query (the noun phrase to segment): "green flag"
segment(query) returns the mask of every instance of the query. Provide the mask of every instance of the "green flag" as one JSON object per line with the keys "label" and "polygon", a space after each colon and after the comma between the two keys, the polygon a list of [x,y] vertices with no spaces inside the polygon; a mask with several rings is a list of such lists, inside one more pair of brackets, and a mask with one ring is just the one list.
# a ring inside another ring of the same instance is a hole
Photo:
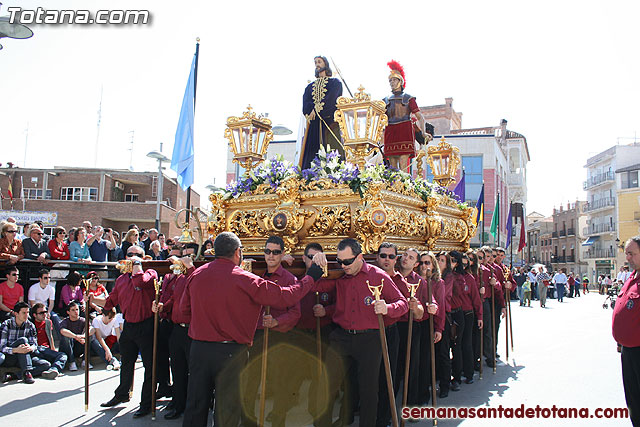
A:
{"label": "green flag", "polygon": [[494,210],[490,227],[490,233],[495,239],[499,225],[499,214],[500,216],[499,209],[499,194],[498,192],[496,199]]}

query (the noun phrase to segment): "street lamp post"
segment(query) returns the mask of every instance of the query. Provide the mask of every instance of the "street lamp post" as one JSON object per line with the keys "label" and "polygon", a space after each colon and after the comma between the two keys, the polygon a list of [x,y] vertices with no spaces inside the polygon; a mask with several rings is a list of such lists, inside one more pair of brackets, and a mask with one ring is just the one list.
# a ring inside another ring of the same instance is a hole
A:
{"label": "street lamp post", "polygon": [[158,161],[158,179],[157,198],[157,202],[155,223],[155,227],[160,233],[160,209],[162,197],[163,189],[163,183],[162,162],[170,162],[170,159],[163,154],[159,151],[154,150],[148,153],[147,157],[155,159]]}

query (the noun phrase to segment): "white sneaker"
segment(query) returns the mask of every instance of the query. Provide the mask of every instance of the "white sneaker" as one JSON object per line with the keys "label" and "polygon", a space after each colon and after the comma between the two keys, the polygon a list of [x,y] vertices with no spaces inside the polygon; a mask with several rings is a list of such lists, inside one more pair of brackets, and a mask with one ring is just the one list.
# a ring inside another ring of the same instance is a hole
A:
{"label": "white sneaker", "polygon": [[119,370],[121,365],[119,361],[114,357],[111,364],[113,370]]}
{"label": "white sneaker", "polygon": [[78,371],[78,369],[77,365],[75,361],[72,361],[69,365],[69,371]]}
{"label": "white sneaker", "polygon": [[[83,360],[81,364],[81,367],[84,368],[85,366],[85,361]],[[93,367],[91,363],[89,363],[89,369],[92,369]]]}
{"label": "white sneaker", "polygon": [[50,369],[45,371],[41,374],[43,378],[54,380],[59,374],[57,370],[55,369]]}

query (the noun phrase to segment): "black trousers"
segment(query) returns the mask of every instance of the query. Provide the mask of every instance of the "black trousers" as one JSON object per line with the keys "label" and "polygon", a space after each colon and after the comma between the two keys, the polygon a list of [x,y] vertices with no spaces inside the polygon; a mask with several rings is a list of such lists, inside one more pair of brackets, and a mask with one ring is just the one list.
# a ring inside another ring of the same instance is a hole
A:
{"label": "black trousers", "polygon": [[209,342],[193,340],[191,344],[189,364],[190,379],[188,384],[187,403],[183,421],[183,427],[199,426],[203,427],[207,425],[208,413],[212,397],[215,389],[214,425],[220,427],[237,427],[240,422],[242,406],[240,396],[240,376],[248,360],[247,346],[242,344]]}
{"label": "black trousers", "polygon": [[[385,328],[389,358],[392,383],[394,390],[394,396],[397,396],[398,389],[399,377],[401,377],[401,373],[398,369],[398,360],[400,352],[400,345],[399,322]],[[381,358],[379,369],[378,401],[376,426],[386,427],[391,421],[391,411],[389,399],[385,368]],[[406,321],[405,324],[405,343],[406,341]],[[362,409],[362,399],[360,405]]]}
{"label": "black trousers", "polygon": [[[480,343],[483,332],[478,326],[477,321],[474,321],[473,329],[472,334],[472,338],[474,367],[477,362],[482,362],[481,358]],[[482,317],[484,325],[484,314],[485,308],[483,302],[483,315]],[[474,319],[477,319],[477,313],[474,312]],[[483,348],[485,344],[483,341]]]}
{"label": "black trousers", "polygon": [[[412,336],[410,352],[407,403],[409,405],[417,405],[419,402],[419,392],[420,386],[419,377],[419,373],[421,353],[421,340],[422,326],[425,322],[416,322],[415,319],[412,323]],[[397,322],[400,341],[399,348],[397,366],[397,374],[394,379],[394,386],[396,395],[400,394],[401,398],[404,391],[404,378],[406,367],[406,361],[408,334],[408,322]]]}
{"label": "black trousers", "polygon": [[622,347],[622,352],[621,356],[623,383],[626,401],[629,411],[629,415],[633,426],[640,427],[640,347]]}
{"label": "black trousers", "polygon": [[[350,334],[342,328],[337,328],[330,335],[330,350],[328,354],[327,366],[329,375],[329,396],[335,396],[346,375],[350,366],[354,365],[357,372],[360,403],[360,415],[359,426],[364,427],[370,427],[375,425],[378,401],[379,377],[382,355],[379,332],[377,329],[357,334]],[[327,409],[321,417],[321,425],[326,426],[332,426],[332,405],[328,405]]]}
{"label": "black trousers", "polygon": [[169,342],[169,350],[171,358],[171,369],[173,380],[173,389],[172,400],[174,409],[180,413],[184,412],[186,405],[186,400],[188,388],[190,348],[192,339],[188,336],[188,327],[184,327],[174,323]]}
{"label": "black trousers", "polygon": [[473,329],[477,327],[477,323],[473,310],[464,312],[465,325],[462,343],[462,351],[463,373],[466,379],[472,379],[474,375],[473,337]]}
{"label": "black trousers", "polygon": [[122,361],[120,373],[120,383],[115,392],[115,396],[123,400],[128,400],[129,396],[129,391],[133,380],[135,364],[139,353],[141,354],[144,368],[144,380],[142,390],[140,407],[144,409],[150,409],[151,405],[152,375],[153,328],[153,316],[141,322],[125,322],[122,334],[119,342]]}
{"label": "black trousers", "polygon": [[158,390],[166,394],[167,390],[170,386],[170,366],[169,357],[170,353],[169,348],[169,339],[171,335],[173,327],[173,323],[169,320],[165,319],[160,319],[158,325],[158,344],[156,358],[156,377],[158,386]]}
{"label": "black trousers", "polygon": [[461,309],[451,312],[451,319],[456,326],[456,339],[451,345],[453,352],[453,362],[451,368],[451,373],[455,381],[459,382],[462,377],[462,371],[464,355],[464,345],[465,331],[467,326],[465,316],[463,311]]}
{"label": "black trousers", "polygon": [[488,362],[489,360],[492,365],[493,361],[493,340],[492,323],[493,325],[491,306],[491,299],[487,298],[483,303],[483,347],[482,351],[485,358]]}
{"label": "black trousers", "polygon": [[[431,347],[431,338],[429,318],[420,323],[421,333],[420,331],[419,370],[418,392],[416,397],[417,401],[411,403],[415,406],[426,406],[431,398],[430,388],[432,384],[432,377],[431,360],[432,356]],[[412,398],[411,393],[408,397]],[[434,337],[435,335],[435,328],[434,330]]]}
{"label": "black trousers", "polygon": [[435,345],[436,359],[436,375],[439,382],[440,389],[448,392],[451,378],[451,362],[450,341],[451,327],[450,312],[445,317],[444,329],[442,333],[442,339]]}

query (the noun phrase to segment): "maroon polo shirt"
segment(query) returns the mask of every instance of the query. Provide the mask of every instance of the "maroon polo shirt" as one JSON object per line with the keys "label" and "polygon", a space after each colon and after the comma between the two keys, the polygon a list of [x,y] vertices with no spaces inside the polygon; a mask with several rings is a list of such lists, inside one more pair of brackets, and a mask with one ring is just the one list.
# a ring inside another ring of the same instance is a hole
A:
{"label": "maroon polo shirt", "polygon": [[171,286],[167,289],[168,297],[164,303],[163,312],[168,314],[168,318],[174,323],[179,324],[190,324],[191,320],[191,313],[186,313],[178,308],[180,302],[189,276],[195,271],[195,267],[190,267],[185,273],[176,276],[172,274]]}
{"label": "maroon polo shirt", "polygon": [[640,347],[640,272],[636,269],[633,274],[629,277],[619,293],[613,312],[612,327],[613,336],[617,343],[625,347]]}
{"label": "maroon polo shirt", "polygon": [[[420,283],[415,296],[423,307],[424,309],[424,316],[420,319],[414,319],[414,321],[421,322],[429,319],[429,313],[427,312],[428,298],[428,289],[426,280],[414,271],[411,271],[410,274],[405,277],[406,281],[411,284]],[[433,295],[432,296],[432,304],[438,305]],[[403,315],[403,319],[406,317],[408,321],[408,314]]]}
{"label": "maroon polo shirt", "polygon": [[424,291],[426,296],[428,299],[429,287],[431,287],[432,299],[438,306],[438,309],[434,318],[434,330],[438,332],[442,332],[444,328],[446,313],[443,307],[445,307],[445,286],[444,281],[440,279],[436,280],[429,279],[427,286],[425,284]]}
{"label": "maroon polo shirt", "polygon": [[505,300],[504,289],[504,283],[505,281],[503,272],[502,267],[495,263],[491,263],[493,264],[488,264],[492,270],[493,274],[496,279],[497,285],[494,292],[495,294],[495,299],[496,309],[503,309]]}
{"label": "maroon polo shirt", "polygon": [[451,272],[447,277],[447,279],[451,277],[452,286],[451,307],[451,311],[463,308],[464,295],[469,292],[468,286],[465,284],[464,276],[455,272]]}
{"label": "maroon polo shirt", "polygon": [[451,272],[445,277],[447,278],[442,279],[444,283],[445,307],[445,312],[450,314],[452,307],[453,285],[453,272]]}
{"label": "maroon polo shirt", "polygon": [[155,296],[154,280],[158,278],[156,270],[149,269],[145,272],[141,272],[134,274],[125,273],[119,276],[112,291],[109,295],[104,306],[104,310],[109,310],[119,304],[125,321],[135,323],[143,321],[153,316],[153,313],[151,309]]}
{"label": "maroon polo shirt", "polygon": [[281,287],[274,283],[242,269],[228,259],[219,258],[198,268],[189,276],[179,309],[187,313],[191,313],[189,335],[192,339],[211,342],[234,341],[241,344],[252,344],[261,311],[263,305],[276,306],[290,306],[296,303],[313,288],[314,279],[307,275],[289,287]]}
{"label": "maroon polo shirt", "polygon": [[479,265],[479,274],[481,275],[482,281],[478,281],[478,289],[484,286],[485,290],[484,296],[481,297],[483,301],[490,297],[491,293],[491,289],[490,280],[492,274],[491,269],[483,264]]}
{"label": "maroon polo shirt", "polygon": [[482,320],[482,301],[481,301],[475,277],[471,273],[466,273],[463,277],[466,284],[465,289],[468,289],[463,298],[463,303],[462,307],[464,311],[468,311],[473,310],[475,313],[478,320]]}
{"label": "maroon polo shirt", "polygon": [[317,283],[318,291],[323,292],[336,291],[336,306],[333,321],[344,329],[361,330],[378,328],[378,320],[373,308],[374,299],[366,284],[367,279],[372,286],[383,285],[381,298],[387,303],[388,310],[387,317],[398,319],[408,310],[408,303],[396,286],[390,276],[378,267],[363,262],[361,270],[354,276],[345,275],[337,280],[325,280]]}
{"label": "maroon polo shirt", "polygon": [[[320,326],[321,328],[331,323],[335,309],[335,290],[328,292],[318,292],[318,297],[316,300],[316,292],[311,292],[306,295],[300,301],[300,306],[301,316],[296,326],[298,328],[303,329],[316,330],[316,316],[314,315],[313,308],[316,304],[316,301],[319,300],[319,304],[323,305],[325,309],[326,315],[320,318]],[[322,279],[318,282],[321,282],[325,279]]]}
{"label": "maroon polo shirt", "polygon": [[[279,332],[285,333],[294,328],[301,316],[300,302],[299,301],[288,307],[270,306],[270,315],[278,322],[278,326],[269,329]],[[270,275],[266,272],[262,277],[273,282],[282,287],[289,287],[295,284],[297,278],[291,273],[285,269],[280,265],[276,271]],[[263,306],[258,324],[258,329],[264,329],[262,320],[265,313],[265,309]]]}
{"label": "maroon polo shirt", "polygon": [[161,293],[159,298],[159,302],[163,304],[163,310],[159,313],[159,317],[165,319],[171,319],[171,312],[173,307],[173,303],[168,304],[172,297],[177,277],[174,274],[170,273],[164,276],[163,279]]}

